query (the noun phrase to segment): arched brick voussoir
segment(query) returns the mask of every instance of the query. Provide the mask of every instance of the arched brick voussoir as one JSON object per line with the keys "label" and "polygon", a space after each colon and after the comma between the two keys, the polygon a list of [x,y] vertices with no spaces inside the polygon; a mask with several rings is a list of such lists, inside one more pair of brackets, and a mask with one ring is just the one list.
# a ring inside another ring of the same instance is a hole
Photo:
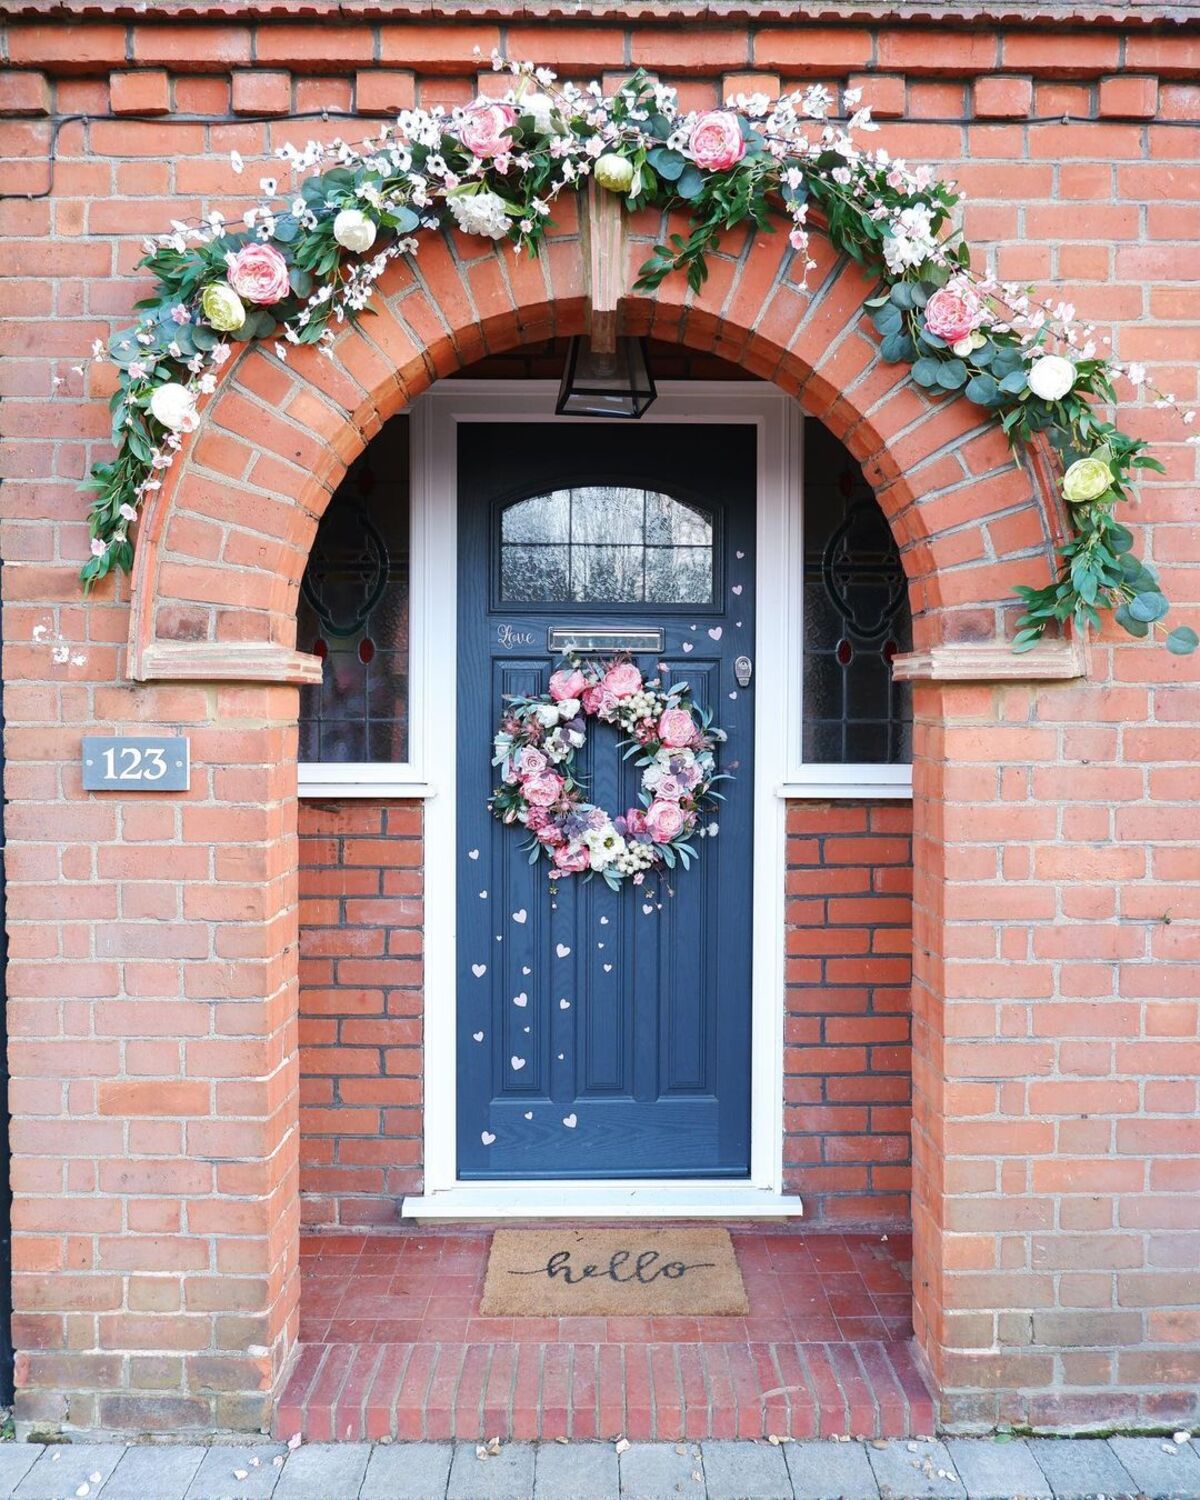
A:
{"label": "arched brick voussoir", "polygon": [[[132,595],[129,667],[131,676],[246,676],[288,681],[308,680],[319,667],[294,651],[297,590],[317,523],[348,467],[386,421],[435,381],[485,355],[585,328],[588,308],[583,244],[573,223],[553,235],[537,258],[452,235],[424,238],[416,258],[392,261],[380,283],[372,315],[342,329],[327,352],[291,345],[282,359],[268,346],[248,346],[234,359],[141,523]],[[921,643],[988,638],[1002,628],[1002,605],[1014,579],[1040,581],[1047,575],[1061,522],[1047,473],[1036,464],[1016,464],[998,427],[966,400],[933,400],[912,384],[908,367],[883,364],[863,303],[874,288],[863,272],[814,234],[808,272],[783,233],[741,234],[727,236],[699,293],[674,276],[654,294],[627,292],[620,305],[620,327],[730,359],[788,391],[850,447],[876,491],[905,557]],[[625,284],[629,288],[651,245],[671,226],[638,216],[626,245]]]}

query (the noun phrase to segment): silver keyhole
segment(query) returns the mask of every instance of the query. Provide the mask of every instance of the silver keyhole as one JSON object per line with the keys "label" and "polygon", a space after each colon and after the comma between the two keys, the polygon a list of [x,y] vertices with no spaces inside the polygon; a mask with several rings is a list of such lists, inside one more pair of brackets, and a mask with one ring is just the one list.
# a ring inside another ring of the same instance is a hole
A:
{"label": "silver keyhole", "polygon": [[753,663],[749,657],[742,655],[736,658],[734,665],[734,670],[736,681],[741,688],[747,687],[751,681],[753,670]]}

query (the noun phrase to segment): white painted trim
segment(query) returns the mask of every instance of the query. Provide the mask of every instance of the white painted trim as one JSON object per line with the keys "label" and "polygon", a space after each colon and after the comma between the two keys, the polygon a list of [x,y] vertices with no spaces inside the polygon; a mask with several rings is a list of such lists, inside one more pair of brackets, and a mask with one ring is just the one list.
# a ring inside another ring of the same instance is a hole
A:
{"label": "white painted trim", "polygon": [[420,1220],[577,1219],[680,1219],[794,1218],[802,1216],[802,1200],[757,1188],[747,1183],[711,1182],[666,1182],[659,1180],[633,1180],[625,1182],[574,1182],[460,1185],[440,1192],[404,1199],[403,1218]]}
{"label": "white painted trim", "polygon": [[889,765],[868,763],[810,764],[799,765],[777,789],[776,796],[786,800],[829,800],[859,798],[912,799],[912,764]]}
{"label": "white painted trim", "polygon": [[413,774],[412,768],[404,765],[384,763],[301,763],[298,769],[298,795],[302,798],[370,798],[423,799],[435,795],[430,783]]}
{"label": "white painted trim", "polygon": [[[777,796],[799,736],[802,455],[803,421],[799,406],[775,387],[755,382],[664,382],[644,424],[742,423],[758,428],[758,553],[756,646],[754,850],[756,891],[752,935],[751,1171],[747,1182],[653,1182],[653,1197],[660,1213],[673,1193],[689,1215],[732,1215],[734,1199],[775,1215],[798,1215],[801,1202],[782,1195],[783,1109],[785,804]],[[563,1211],[614,1216],[637,1213],[636,1184],[459,1184],[456,1173],[456,752],[452,723],[439,723],[436,746],[421,716],[418,764],[428,768],[425,832],[425,1195],[403,1203],[404,1215],[459,1217],[538,1216],[543,1196]],[[551,418],[557,387],[551,382],[475,381],[437,385],[412,405],[414,575],[423,585],[422,655],[412,648],[427,695],[435,682],[454,682],[456,668],[457,500],[456,427],[459,422],[525,423]]]}

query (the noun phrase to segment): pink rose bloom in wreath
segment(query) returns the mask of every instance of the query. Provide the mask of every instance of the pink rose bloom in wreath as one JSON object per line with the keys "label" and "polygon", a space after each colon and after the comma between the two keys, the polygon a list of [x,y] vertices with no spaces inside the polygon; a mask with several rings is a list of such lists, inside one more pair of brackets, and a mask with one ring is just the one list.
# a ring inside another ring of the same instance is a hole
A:
{"label": "pink rose bloom in wreath", "polygon": [[526,826],[533,832],[540,832],[551,824],[551,816],[544,808],[536,807],[529,807],[526,812],[524,820]]}
{"label": "pink rose bloom in wreath", "polygon": [[686,793],[688,789],[674,775],[667,775],[662,777],[654,787],[654,794],[656,798],[667,801],[678,802]]}
{"label": "pink rose bloom in wreath", "polygon": [[580,873],[589,868],[590,858],[588,850],[582,847],[573,849],[568,846],[561,846],[552,853],[552,861],[557,870],[567,874]]}
{"label": "pink rose bloom in wreath", "polygon": [[514,148],[510,132],[517,119],[517,111],[514,106],[480,95],[465,112],[459,128],[459,138],[464,147],[478,157],[487,159],[506,154]]}
{"label": "pink rose bloom in wreath", "polygon": [[263,243],[249,243],[228,258],[228,281],[240,297],[259,305],[270,305],[286,298],[290,292],[289,272],[286,260],[273,246]]}
{"label": "pink rose bloom in wreath", "polygon": [[664,710],[658,721],[658,732],[661,743],[670,748],[683,748],[692,744],[696,736],[696,727],[691,714],[688,710],[677,708]]}
{"label": "pink rose bloom in wreath", "polygon": [[632,663],[618,662],[607,670],[604,676],[602,685],[617,699],[626,698],[640,691],[643,685],[643,677],[638,667]]}
{"label": "pink rose bloom in wreath", "polygon": [[584,692],[581,699],[584,710],[589,714],[600,717],[615,708],[618,702],[617,698],[604,683],[599,683]]}
{"label": "pink rose bloom in wreath", "polygon": [[632,836],[647,833],[645,813],[639,808],[630,808],[624,816],[625,832]]}
{"label": "pink rose bloom in wreath", "polygon": [[668,843],[682,832],[686,818],[677,803],[656,798],[650,805],[645,814],[646,829],[656,843]]}
{"label": "pink rose bloom in wreath", "polygon": [[587,680],[583,673],[577,669],[562,669],[553,673],[549,681],[549,696],[556,702],[581,698],[587,687]]}
{"label": "pink rose bloom in wreath", "polygon": [[929,332],[951,344],[968,337],[976,328],[980,322],[982,310],[978,301],[973,295],[947,286],[938,290],[929,298],[925,310],[925,322]]}
{"label": "pink rose bloom in wreath", "polygon": [[550,822],[536,832],[535,836],[538,842],[545,847],[552,848],[565,843],[565,836],[557,824]]}
{"label": "pink rose bloom in wreath", "polygon": [[562,792],[564,784],[563,778],[555,772],[546,771],[525,781],[522,790],[526,801],[535,807],[548,807],[558,800]]}
{"label": "pink rose bloom in wreath", "polygon": [[692,129],[689,144],[690,155],[699,167],[709,170],[724,170],[736,164],[745,154],[746,146],[736,115],[727,111],[709,111],[699,117]]}
{"label": "pink rose bloom in wreath", "polygon": [[531,746],[526,746],[519,751],[515,759],[518,774],[522,779],[537,776],[547,770],[549,763],[547,757],[539,750]]}

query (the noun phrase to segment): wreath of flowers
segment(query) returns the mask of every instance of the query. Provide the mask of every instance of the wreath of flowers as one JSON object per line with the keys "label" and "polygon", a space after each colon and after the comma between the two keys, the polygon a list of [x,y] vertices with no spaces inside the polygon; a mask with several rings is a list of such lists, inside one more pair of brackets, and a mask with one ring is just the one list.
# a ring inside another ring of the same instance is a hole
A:
{"label": "wreath of flowers", "polygon": [[[726,740],[725,732],[713,724],[711,712],[695,704],[685,682],[664,689],[659,679],[646,680],[636,664],[622,656],[584,664],[568,653],[566,666],[552,673],[547,694],[531,697],[510,696],[494,741],[493,764],[500,768],[501,784],[489,800],[489,809],[504,824],[519,824],[530,832],[529,860],[549,859],[551,878],[599,874],[614,891],[627,879],[639,886],[655,867],[688,869],[698,852],[689,838],[716,836],[718,824],[699,825],[702,817],[721,796],[712,786],[729,775],[716,770],[715,747]],[[575,754],[585,743],[589,717],[616,726],[628,736],[620,744],[641,770],[640,806],[615,817],[589,800],[574,770]]]}
{"label": "wreath of flowers", "polygon": [[[1146,636],[1170,608],[1155,573],[1134,554],[1132,533],[1113,517],[1141,469],[1163,470],[1146,445],[1105,418],[1118,376],[1166,407],[1175,399],[1148,386],[1144,368],[1118,360],[1067,305],[1038,303],[1031,289],[977,273],[954,216],[963,196],[931,170],[860,148],[854,136],[877,128],[853,91],[844,94],[845,125],[831,117],[836,102],[821,85],[778,97],[737,95],[723,109],[684,113],[673,90],[640,72],[609,97],[598,85],[559,84],[550,70],[493,57],[515,80],[500,98],[481,96],[467,107],[406,111],[368,140],[278,148],[291,185],[285,194],[274,176],[261,179],[263,199],[234,226],[217,213],[145,242],[144,266],[156,280],[136,325],[93,347],[93,358],[118,366],[111,406],[115,457],[92,468],[91,555],[81,571],[85,586],[133,563],[132,525],[180,448],[234,343],[270,340],[279,359],[305,343],[331,354],[335,327],[363,314],[389,261],[418,251],[417,231],[451,227],[537,254],[559,194],[594,179],[631,208],[683,209],[690,227],[655,247],[638,274],[637,289],[652,290],[674,271],[699,290],[723,234],[747,222],[768,233],[781,215],[808,274],[810,216],[817,217],[831,244],[879,280],[867,302],[885,361],[911,364],[913,380],[933,398],[961,396],[995,413],[1015,448],[1044,432],[1060,456],[1071,525],[1053,584],[1015,589],[1025,604],[1013,647],[1029,650],[1052,624],[1100,625],[1103,610],[1134,636]],[[1180,625],[1165,638],[1177,655],[1196,649],[1197,633]]]}

